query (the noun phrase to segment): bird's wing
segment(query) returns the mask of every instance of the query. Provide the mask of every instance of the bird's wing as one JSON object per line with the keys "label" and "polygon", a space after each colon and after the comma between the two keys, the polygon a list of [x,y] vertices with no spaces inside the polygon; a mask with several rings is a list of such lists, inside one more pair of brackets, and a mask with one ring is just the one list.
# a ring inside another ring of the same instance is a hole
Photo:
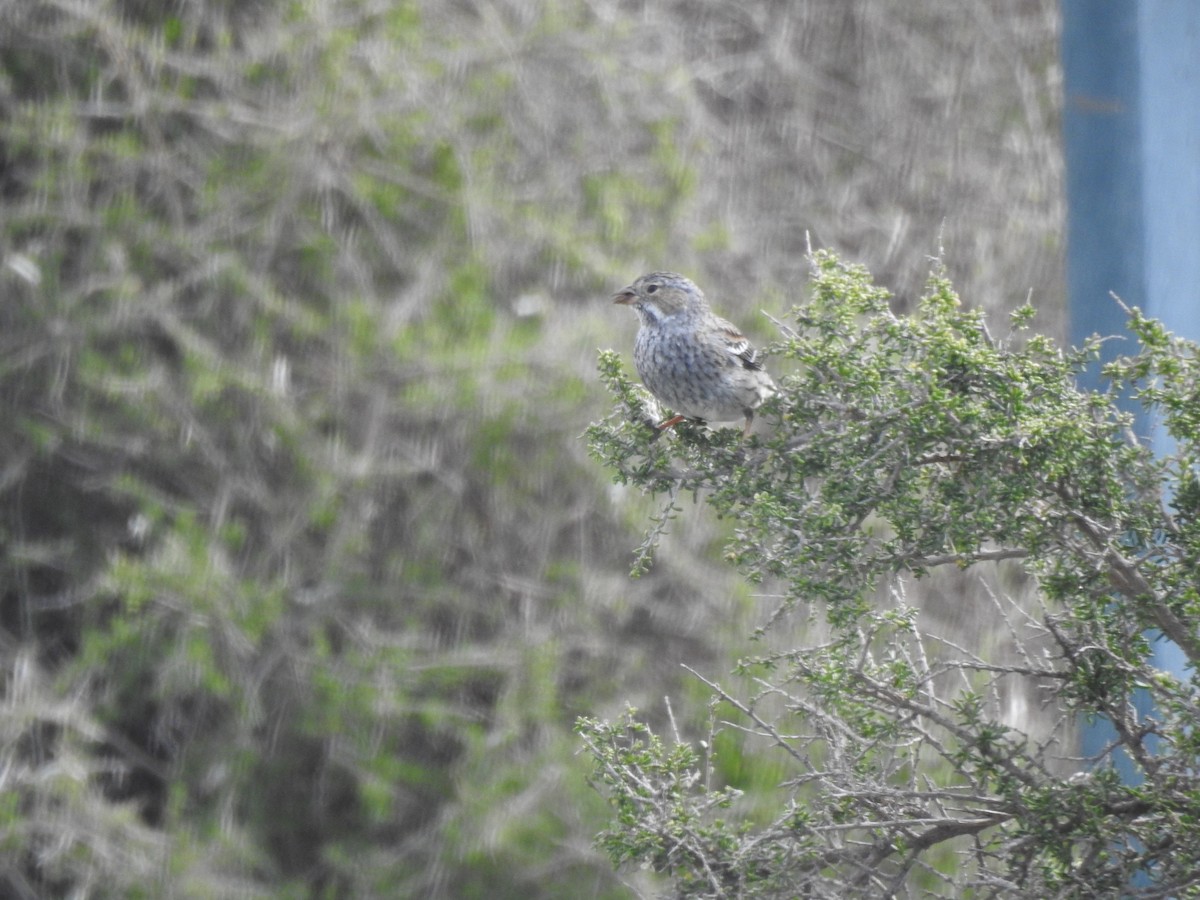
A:
{"label": "bird's wing", "polygon": [[716,330],[722,341],[726,351],[737,359],[744,368],[756,370],[762,370],[762,365],[757,360],[757,353],[754,347],[746,337],[731,323],[721,318],[716,318]]}

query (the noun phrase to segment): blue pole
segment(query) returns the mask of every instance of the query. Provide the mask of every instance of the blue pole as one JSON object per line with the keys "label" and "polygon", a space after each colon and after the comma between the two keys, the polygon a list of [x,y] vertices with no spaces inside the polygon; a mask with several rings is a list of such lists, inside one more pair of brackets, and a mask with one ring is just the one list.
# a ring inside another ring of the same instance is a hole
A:
{"label": "blue pole", "polygon": [[[1124,315],[1109,295],[1114,291],[1130,304],[1144,307],[1146,296],[1144,271],[1139,102],[1136,5],[1128,2],[1109,3],[1090,0],[1062,0],[1062,55],[1065,87],[1063,125],[1068,204],[1067,235],[1068,340],[1075,347],[1092,334],[1110,335],[1124,333]],[[1099,386],[1098,373],[1091,373],[1091,387]],[[1109,344],[1109,356],[1117,350]]]}

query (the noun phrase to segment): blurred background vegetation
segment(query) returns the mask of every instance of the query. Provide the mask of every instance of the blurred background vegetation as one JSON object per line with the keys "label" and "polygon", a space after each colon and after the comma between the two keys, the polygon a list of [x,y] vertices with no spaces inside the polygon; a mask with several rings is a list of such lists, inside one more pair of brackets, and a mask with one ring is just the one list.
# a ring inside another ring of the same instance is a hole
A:
{"label": "blurred background vegetation", "polygon": [[[1032,298],[1043,329],[1058,333],[1063,292],[1058,23],[1054,0],[639,2],[635,0],[208,0],[171,4],[132,0],[0,2],[0,894],[16,897],[258,896],[629,897],[651,876],[613,872],[591,841],[608,816],[570,729],[577,715],[614,716],[628,703],[661,718],[668,695],[681,724],[704,718],[703,691],[679,666],[726,672],[769,603],[722,565],[723,524],[687,503],[649,574],[631,581],[628,568],[653,508],[587,459],[580,432],[609,405],[594,374],[597,347],[631,348],[634,320],[607,302],[611,291],[650,268],[673,268],[695,277],[721,311],[761,338],[805,286],[807,241],[864,263],[907,304],[940,253],[966,302],[1000,313]],[[774,775],[728,748],[725,778],[770,789]]]}

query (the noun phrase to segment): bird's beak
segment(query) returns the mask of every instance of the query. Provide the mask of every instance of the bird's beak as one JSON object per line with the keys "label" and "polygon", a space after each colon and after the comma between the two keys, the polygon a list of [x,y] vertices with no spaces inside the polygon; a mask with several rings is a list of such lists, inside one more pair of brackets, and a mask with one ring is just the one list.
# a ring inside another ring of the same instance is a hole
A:
{"label": "bird's beak", "polygon": [[613,295],[613,300],[614,304],[620,304],[627,305],[631,303],[635,300],[635,295],[633,291],[627,287],[618,292]]}

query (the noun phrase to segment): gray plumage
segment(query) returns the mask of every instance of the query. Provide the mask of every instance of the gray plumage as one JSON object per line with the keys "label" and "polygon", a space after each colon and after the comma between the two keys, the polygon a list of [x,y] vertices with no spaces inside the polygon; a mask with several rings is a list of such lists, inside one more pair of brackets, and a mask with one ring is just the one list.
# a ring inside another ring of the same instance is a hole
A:
{"label": "gray plumage", "polygon": [[679,414],[657,425],[661,429],[672,426],[686,417],[704,422],[725,422],[744,419],[743,436],[749,432],[755,409],[775,391],[774,383],[757,359],[755,349],[734,325],[712,312],[699,288],[688,278],[674,273],[657,272],[645,275],[614,295],[614,302],[630,306],[637,312],[641,325],[635,341],[634,363],[645,386],[659,401]]}

